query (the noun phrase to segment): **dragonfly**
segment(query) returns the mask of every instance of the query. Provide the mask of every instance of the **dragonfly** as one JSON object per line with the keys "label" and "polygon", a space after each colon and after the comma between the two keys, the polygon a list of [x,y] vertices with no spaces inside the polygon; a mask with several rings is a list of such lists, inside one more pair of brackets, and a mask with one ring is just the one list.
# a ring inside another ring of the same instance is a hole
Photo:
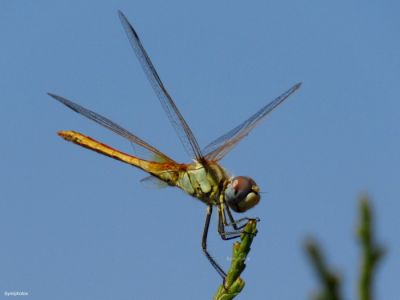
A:
{"label": "dragonfly", "polygon": [[208,260],[222,278],[225,279],[226,273],[223,269],[211,255],[207,247],[207,239],[213,208],[216,208],[218,216],[218,233],[223,240],[228,240],[240,237],[242,229],[250,218],[235,219],[232,210],[236,213],[243,213],[252,208],[260,202],[260,188],[252,178],[245,176],[231,176],[218,162],[272,111],[292,94],[300,88],[301,83],[297,83],[271,102],[264,106],[254,114],[234,128],[216,139],[202,149],[189,126],[162,82],[136,31],[123,13],[117,11],[123,28],[143,70],[186,151],[192,157],[192,162],[187,164],[177,162],[140,138],[109,119],[70,100],[52,93],[47,94],[77,113],[95,122],[131,142],[146,158],[125,153],[81,133],[71,130],[59,131],[58,135],[68,141],[140,169],[149,174],[149,177],[168,186],[176,187],[206,204],[206,215],[201,242],[202,249]]}

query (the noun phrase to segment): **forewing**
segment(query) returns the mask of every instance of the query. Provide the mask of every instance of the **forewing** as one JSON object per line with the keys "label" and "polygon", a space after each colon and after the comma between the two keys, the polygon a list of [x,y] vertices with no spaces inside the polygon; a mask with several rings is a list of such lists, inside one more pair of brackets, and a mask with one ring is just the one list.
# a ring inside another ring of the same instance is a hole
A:
{"label": "forewing", "polygon": [[221,159],[238,143],[246,136],[247,136],[252,129],[269,113],[285,100],[300,87],[301,83],[298,83],[285,92],[274,100],[266,105],[253,115],[242,123],[225,134],[221,136],[212,142],[203,149],[204,156],[208,160],[213,160],[217,161]]}
{"label": "forewing", "polygon": [[123,27],[126,33],[130,43],[149,81],[171,122],[181,141],[189,155],[196,158],[197,160],[201,160],[202,156],[200,148],[191,130],[176,106],[172,98],[167,91],[140,40],[138,35],[123,13],[120,10],[118,13]]}
{"label": "forewing", "polygon": [[78,113],[95,122],[119,135],[132,142],[135,146],[139,147],[141,151],[145,153],[154,160],[158,162],[168,162],[175,163],[173,160],[161,152],[138,137],[107,118],[84,107],[72,101],[57,95],[50,93],[48,93],[51,97],[58,101],[77,113]]}

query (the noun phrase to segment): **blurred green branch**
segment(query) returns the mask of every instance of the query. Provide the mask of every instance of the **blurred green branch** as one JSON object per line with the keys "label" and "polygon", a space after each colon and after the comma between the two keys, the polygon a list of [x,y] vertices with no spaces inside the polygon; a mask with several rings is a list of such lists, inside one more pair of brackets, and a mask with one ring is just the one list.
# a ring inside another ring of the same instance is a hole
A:
{"label": "blurred green branch", "polygon": [[310,259],[311,263],[322,286],[321,290],[317,292],[317,294],[313,296],[313,299],[318,300],[337,300],[341,299],[339,289],[340,291],[340,281],[339,276],[334,273],[334,271],[330,270],[323,256],[322,251],[316,242],[310,239],[306,243],[305,247],[308,255]]}
{"label": "blurred green branch", "polygon": [[213,299],[216,300],[230,300],[237,296],[241,291],[246,283],[239,277],[245,268],[245,262],[250,249],[251,244],[253,239],[257,232],[256,226],[257,224],[257,220],[250,220],[246,225],[243,230],[241,236],[241,242],[235,242],[233,245],[232,257],[231,264],[229,269],[225,280],[218,289]]}
{"label": "blurred green branch", "polygon": [[[368,198],[364,196],[360,199],[359,214],[359,223],[357,233],[361,248],[361,261],[358,288],[359,300],[373,300],[372,292],[373,284],[373,280],[377,264],[383,256],[384,252],[383,248],[377,245],[373,231],[373,221],[372,210],[370,206]],[[327,265],[324,259],[321,249],[315,241],[310,240],[305,244],[306,251],[310,259],[312,266],[321,285],[320,289],[313,298],[316,300],[338,300],[342,299],[340,292],[340,279]]]}
{"label": "blurred green branch", "polygon": [[357,235],[362,249],[359,280],[358,285],[359,300],[369,300],[373,299],[373,293],[372,291],[374,274],[377,264],[384,254],[384,249],[376,243],[373,228],[374,224],[373,221],[372,210],[368,200],[365,196],[361,198],[359,207],[360,213],[360,222],[358,226]]}

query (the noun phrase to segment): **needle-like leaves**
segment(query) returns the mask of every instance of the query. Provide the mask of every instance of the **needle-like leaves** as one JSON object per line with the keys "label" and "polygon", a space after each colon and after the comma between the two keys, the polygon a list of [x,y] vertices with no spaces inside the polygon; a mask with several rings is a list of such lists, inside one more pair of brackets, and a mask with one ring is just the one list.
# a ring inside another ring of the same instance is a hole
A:
{"label": "needle-like leaves", "polygon": [[251,246],[253,239],[257,232],[256,226],[257,224],[257,220],[250,220],[245,226],[241,235],[241,242],[235,242],[233,245],[232,257],[231,264],[224,282],[218,289],[214,297],[214,300],[230,300],[237,296],[241,291],[244,287],[245,283],[240,277],[246,266],[245,262]]}

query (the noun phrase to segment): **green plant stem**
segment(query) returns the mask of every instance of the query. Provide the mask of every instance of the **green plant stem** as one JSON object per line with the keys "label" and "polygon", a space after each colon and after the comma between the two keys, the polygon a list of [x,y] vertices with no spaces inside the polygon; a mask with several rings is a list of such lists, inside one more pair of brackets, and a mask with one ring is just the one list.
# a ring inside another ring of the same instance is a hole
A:
{"label": "green plant stem", "polygon": [[321,290],[314,296],[314,299],[319,300],[337,300],[341,299],[340,294],[340,280],[338,276],[334,272],[330,270],[326,263],[321,250],[317,243],[312,240],[308,240],[305,246],[306,250],[316,274],[322,286]]}
{"label": "green plant stem", "polygon": [[357,234],[361,247],[362,252],[361,257],[360,273],[359,277],[358,286],[359,300],[373,300],[373,279],[377,264],[384,254],[384,249],[376,244],[373,229],[373,218],[371,208],[367,197],[364,196],[360,201],[360,219],[358,227]]}
{"label": "green plant stem", "polygon": [[221,284],[216,293],[213,299],[216,300],[230,300],[237,296],[242,290],[245,284],[245,282],[239,277],[245,268],[246,264],[245,263],[247,256],[249,252],[252,241],[257,232],[256,226],[257,224],[257,220],[250,220],[246,225],[243,230],[241,236],[241,242],[235,242],[233,245],[232,257],[231,264],[226,277],[225,281]]}

